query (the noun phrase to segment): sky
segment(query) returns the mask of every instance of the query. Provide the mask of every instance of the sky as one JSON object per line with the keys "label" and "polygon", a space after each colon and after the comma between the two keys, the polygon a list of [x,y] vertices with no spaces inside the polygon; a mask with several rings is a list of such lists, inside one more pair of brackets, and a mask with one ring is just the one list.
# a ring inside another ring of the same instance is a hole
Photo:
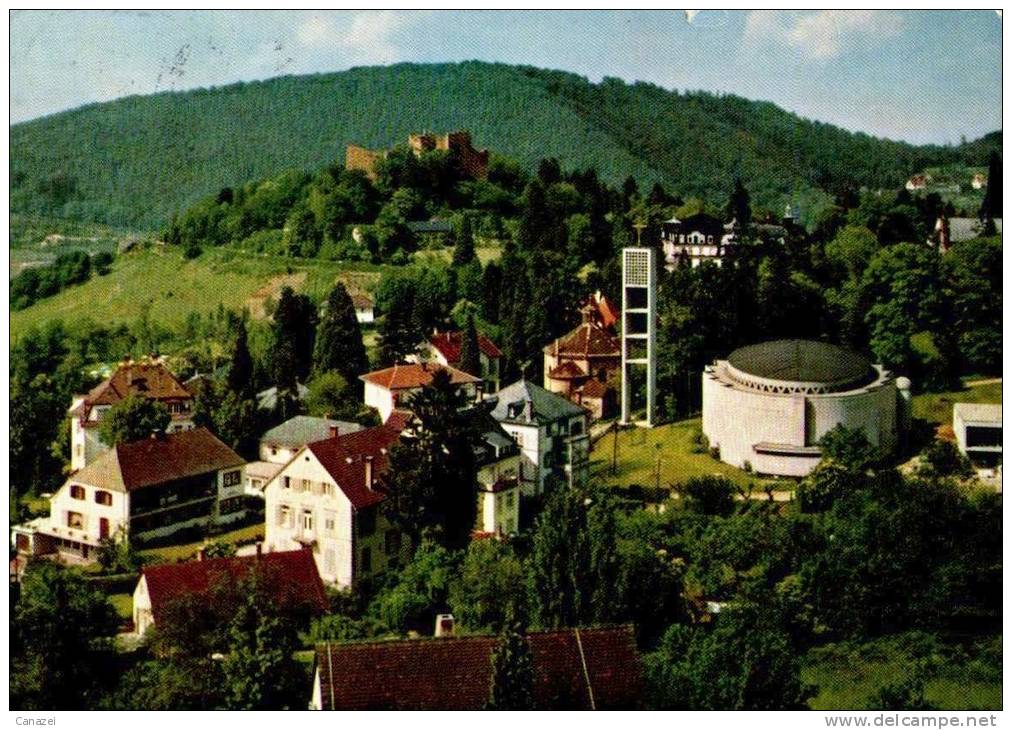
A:
{"label": "sky", "polygon": [[995,11],[898,11],[876,10],[761,11],[312,11],[12,11],[10,29],[10,114],[12,124],[85,104],[129,95],[221,85],[276,76],[338,71],[355,66],[479,59],[572,71],[596,82],[606,76],[651,82],[670,89],[711,91],[770,101],[802,116],[878,136],[918,143],[957,143],[1001,128],[1001,18]]}

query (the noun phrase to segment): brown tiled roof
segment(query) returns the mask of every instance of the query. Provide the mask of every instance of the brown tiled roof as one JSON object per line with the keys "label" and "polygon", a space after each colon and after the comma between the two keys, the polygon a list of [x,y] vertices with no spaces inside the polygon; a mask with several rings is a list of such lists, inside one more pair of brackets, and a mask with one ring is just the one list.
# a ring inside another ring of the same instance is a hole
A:
{"label": "brown tiled roof", "polygon": [[580,366],[570,360],[566,360],[554,368],[549,373],[549,377],[553,379],[576,379],[586,377],[587,375]]}
{"label": "brown tiled roof", "polygon": [[71,476],[69,480],[116,491],[126,492],[179,479],[208,473],[245,464],[242,458],[204,427],[117,445],[101,454],[97,459]]}
{"label": "brown tiled roof", "polygon": [[406,429],[414,418],[414,414],[410,410],[400,409],[393,409],[383,425],[400,433]]}
{"label": "brown tiled roof", "polygon": [[454,368],[430,363],[408,363],[396,365],[360,376],[361,380],[378,385],[389,390],[398,390],[419,388],[430,384],[435,373],[442,369],[449,372],[453,384],[479,383],[480,379]]}
{"label": "brown tiled roof", "polygon": [[[438,350],[446,359],[448,363],[453,364],[459,363],[462,343],[462,334],[459,330],[454,332],[439,332],[433,335],[429,339],[430,344]],[[480,351],[489,358],[498,358],[502,356],[501,350],[490,340],[478,332],[478,343]]]}
{"label": "brown tiled roof", "polygon": [[[383,642],[319,645],[316,651],[323,709],[481,710],[490,697],[491,657],[498,640],[495,636],[470,636]],[[631,626],[536,632],[528,634],[535,672],[534,691],[535,706],[542,709],[633,709],[639,704],[642,682],[640,661]]]}
{"label": "brown tiled roof", "polygon": [[359,309],[368,309],[373,307],[373,299],[368,294],[358,291],[349,293],[354,308]]}
{"label": "brown tiled roof", "polygon": [[582,386],[579,391],[584,398],[602,398],[607,394],[609,387],[607,384],[595,379],[591,379]]}
{"label": "brown tiled roof", "polygon": [[161,361],[146,360],[123,362],[112,375],[89,392],[79,408],[75,410],[75,415],[86,415],[93,405],[114,405],[131,394],[137,394],[153,399],[192,399],[191,394]]}
{"label": "brown tiled roof", "polygon": [[[388,466],[388,451],[399,437],[400,431],[384,425],[308,444],[306,448],[317,458],[355,508],[360,509],[380,503],[386,497],[376,484]],[[366,459],[372,457],[372,472],[374,484],[371,488],[366,482]]]}
{"label": "brown tiled roof", "polygon": [[592,302],[597,308],[600,319],[601,325],[606,328],[612,328],[619,321],[619,310],[608,298],[603,295],[596,295],[592,297]]}
{"label": "brown tiled roof", "polygon": [[329,602],[312,553],[309,549],[283,552],[269,552],[259,555],[201,560],[145,567],[142,572],[150,598],[153,616],[157,624],[160,611],[172,601],[192,595],[207,595],[220,581],[231,587],[246,579],[257,578],[276,604],[287,610],[309,610],[318,614],[329,610]]}
{"label": "brown tiled roof", "polygon": [[552,355],[556,355],[585,358],[590,357],[621,357],[621,348],[619,339],[601,327],[589,322],[584,322],[569,333],[559,338],[545,348],[545,352]]}

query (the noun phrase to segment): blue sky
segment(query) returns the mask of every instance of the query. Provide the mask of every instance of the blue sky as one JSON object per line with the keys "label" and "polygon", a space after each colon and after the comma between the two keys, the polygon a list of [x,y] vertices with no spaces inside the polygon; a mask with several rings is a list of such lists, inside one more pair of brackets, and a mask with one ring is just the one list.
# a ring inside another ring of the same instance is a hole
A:
{"label": "blue sky", "polygon": [[1001,19],[994,11],[697,11],[462,11],[317,11],[13,11],[11,18],[11,122],[18,122],[91,102],[158,91],[218,85],[281,75],[336,71],[360,65],[478,59],[569,70],[596,81],[605,76],[648,81],[669,88],[725,92],[773,102],[800,115],[880,136],[916,142],[955,142],[1001,128]]}

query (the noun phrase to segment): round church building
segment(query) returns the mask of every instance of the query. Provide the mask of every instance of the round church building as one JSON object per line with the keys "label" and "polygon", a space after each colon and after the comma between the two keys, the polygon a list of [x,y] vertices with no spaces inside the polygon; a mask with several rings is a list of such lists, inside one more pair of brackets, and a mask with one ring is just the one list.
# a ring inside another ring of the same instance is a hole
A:
{"label": "round church building", "polygon": [[837,425],[862,429],[871,444],[892,450],[906,421],[911,385],[905,377],[898,380],[880,365],[874,365],[859,354],[831,344],[802,340],[778,340],[742,347],[703,370],[703,432],[712,448],[719,449],[719,458],[726,463],[761,474],[801,477],[807,475],[822,457],[818,441]]}

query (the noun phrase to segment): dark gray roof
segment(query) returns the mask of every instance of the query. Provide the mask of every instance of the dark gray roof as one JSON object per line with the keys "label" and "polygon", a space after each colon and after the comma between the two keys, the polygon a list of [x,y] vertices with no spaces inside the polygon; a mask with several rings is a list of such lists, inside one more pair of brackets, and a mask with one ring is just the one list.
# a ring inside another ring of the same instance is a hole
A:
{"label": "dark gray roof", "polygon": [[[278,390],[276,385],[257,394],[258,407],[263,410],[272,410],[277,406],[278,398]],[[297,383],[297,392],[298,400],[303,401],[308,397],[309,392],[308,387],[301,383]]]}
{"label": "dark gray roof", "polygon": [[496,402],[491,412],[493,417],[500,422],[517,423],[531,423],[527,416],[526,402],[531,402],[533,411],[534,421],[539,424],[547,424],[563,418],[585,415],[586,410],[562,396],[552,393],[530,381],[520,380],[502,389],[492,397]]}
{"label": "dark gray roof", "polygon": [[302,446],[308,443],[323,440],[331,436],[331,427],[336,427],[340,435],[361,431],[363,427],[356,423],[309,416],[300,415],[292,418],[264,433],[260,441],[283,446]]}
{"label": "dark gray roof", "polygon": [[407,223],[407,227],[414,233],[449,233],[453,231],[453,225],[448,221],[434,220],[428,221],[412,221]]}
{"label": "dark gray roof", "polygon": [[729,365],[742,372],[766,379],[799,382],[814,382],[832,384],[844,384],[855,387],[871,382],[875,378],[875,373],[869,361],[859,354],[831,344],[805,340],[778,340],[743,347],[732,352],[728,359]]}

